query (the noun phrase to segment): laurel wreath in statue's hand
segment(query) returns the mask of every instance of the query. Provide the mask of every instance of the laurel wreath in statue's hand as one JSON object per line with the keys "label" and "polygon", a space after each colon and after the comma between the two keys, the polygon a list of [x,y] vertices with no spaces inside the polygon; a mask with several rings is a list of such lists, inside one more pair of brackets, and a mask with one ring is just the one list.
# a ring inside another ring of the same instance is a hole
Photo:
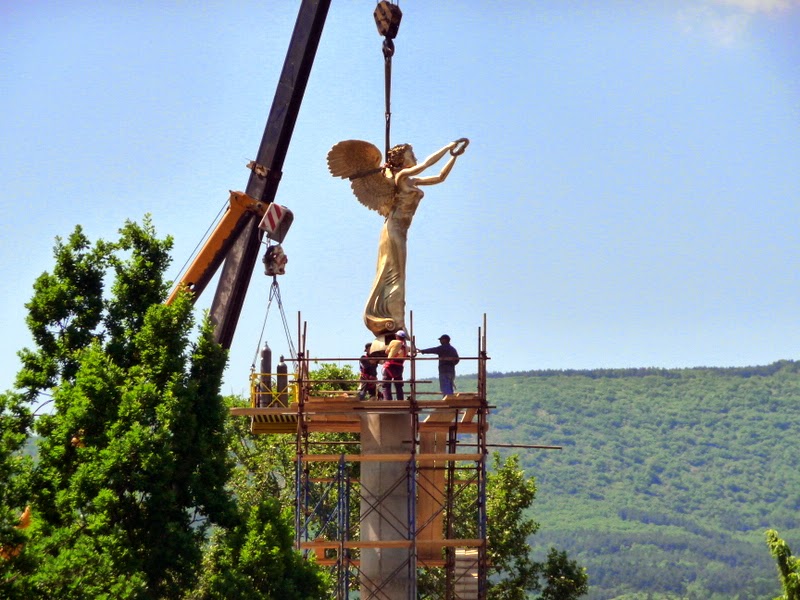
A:
{"label": "laurel wreath in statue's hand", "polygon": [[450,149],[450,154],[453,156],[458,156],[464,153],[465,150],[469,143],[469,140],[466,138],[460,138],[454,142],[454,147]]}

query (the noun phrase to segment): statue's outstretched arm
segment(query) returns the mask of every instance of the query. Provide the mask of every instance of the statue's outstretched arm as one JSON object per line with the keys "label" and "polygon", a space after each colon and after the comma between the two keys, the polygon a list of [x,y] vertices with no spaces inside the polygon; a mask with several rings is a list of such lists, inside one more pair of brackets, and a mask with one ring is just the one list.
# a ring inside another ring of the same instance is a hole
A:
{"label": "statue's outstretched arm", "polygon": [[446,163],[438,175],[417,178],[413,181],[417,185],[432,185],[440,183],[446,179],[455,163],[457,156],[453,155]]}
{"label": "statue's outstretched arm", "polygon": [[449,151],[451,155],[451,157],[442,169],[438,175],[418,178],[414,181],[418,185],[431,185],[439,183],[445,180],[452,168],[458,156],[463,153],[469,142],[465,137],[453,142],[452,142],[428,157],[421,163],[403,170],[398,174],[398,178],[405,176],[412,176],[420,173],[437,162]]}

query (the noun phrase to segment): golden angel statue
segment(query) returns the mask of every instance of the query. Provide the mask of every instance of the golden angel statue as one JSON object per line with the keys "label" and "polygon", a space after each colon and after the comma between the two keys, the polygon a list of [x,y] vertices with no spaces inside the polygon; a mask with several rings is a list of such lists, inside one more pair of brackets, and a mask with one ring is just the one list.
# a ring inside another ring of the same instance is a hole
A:
{"label": "golden angel statue", "polygon": [[[364,312],[364,323],[376,337],[388,335],[405,328],[405,290],[407,246],[407,233],[416,210],[424,194],[419,186],[438,184],[445,180],[459,155],[463,154],[469,142],[465,137],[448,144],[418,164],[410,144],[401,144],[389,150],[386,164],[382,164],[382,155],[379,149],[369,142],[358,140],[348,140],[337,143],[329,152],[327,158],[329,170],[333,176],[350,179],[353,192],[361,203],[385,217],[379,241],[376,276]],[[420,177],[424,171],[442,159],[449,150],[450,157],[438,175]]]}

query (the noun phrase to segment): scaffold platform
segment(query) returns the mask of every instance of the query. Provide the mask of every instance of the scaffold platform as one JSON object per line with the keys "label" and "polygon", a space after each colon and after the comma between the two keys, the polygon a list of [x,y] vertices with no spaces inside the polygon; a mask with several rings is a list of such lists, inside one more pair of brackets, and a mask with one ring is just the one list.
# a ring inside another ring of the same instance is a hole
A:
{"label": "scaffold platform", "polygon": [[[305,334],[301,338],[293,372],[278,380],[270,374],[253,373],[251,379],[251,406],[231,408],[231,416],[249,418],[252,434],[291,434],[295,436],[296,499],[295,522],[297,550],[330,569],[336,580],[336,598],[411,600],[430,597],[439,600],[485,600],[487,587],[486,468],[489,406],[486,396],[486,344],[485,325],[478,335],[478,351],[475,357],[461,357],[461,364],[471,360],[478,366],[473,389],[443,396],[431,390],[431,382],[416,379],[416,357],[408,357],[405,400],[358,399],[354,381],[328,382],[325,390],[309,376],[309,366],[327,360],[340,362],[359,360],[312,358],[306,355]],[[440,580],[444,595],[421,596],[417,578],[421,571]],[[344,452],[330,452],[334,433],[342,436]]]}

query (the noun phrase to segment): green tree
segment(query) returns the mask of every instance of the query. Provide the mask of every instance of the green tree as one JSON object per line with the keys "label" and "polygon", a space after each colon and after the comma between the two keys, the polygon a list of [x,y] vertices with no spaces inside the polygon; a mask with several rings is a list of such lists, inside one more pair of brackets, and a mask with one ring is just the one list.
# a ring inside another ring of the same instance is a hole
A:
{"label": "green tree", "polygon": [[28,502],[30,489],[29,478],[32,464],[30,458],[23,455],[23,449],[33,422],[33,418],[23,395],[8,392],[0,395],[0,483],[0,555],[0,597],[9,598],[24,598],[28,596],[26,579],[22,576],[33,572],[34,566],[25,547],[28,537],[26,528],[21,528],[21,518]]}
{"label": "green tree", "polygon": [[[275,553],[279,547],[290,550],[293,545],[297,471],[295,434],[251,435],[247,419],[230,419],[228,425],[231,430],[231,453],[237,461],[231,484],[236,496],[252,508],[249,523],[250,531],[234,531],[215,537],[203,573],[203,578],[194,597],[204,600],[232,597],[253,598],[269,597],[293,599],[330,598],[334,592],[334,581],[328,572],[294,554],[299,563],[284,562],[286,586],[278,590],[273,582],[276,576],[250,575],[251,566],[259,565],[256,557],[272,548]],[[327,391],[356,390],[358,376],[349,365],[340,366],[333,363],[323,363],[309,373],[312,395]],[[314,433],[314,443],[325,443],[327,453],[346,453],[354,451],[351,443],[358,439],[355,434]],[[336,465],[329,463],[314,464],[314,477],[331,478],[336,475]],[[310,502],[322,513],[336,508],[336,498],[319,496]],[[350,506],[353,522],[357,522],[358,500],[354,496]],[[265,515],[273,515],[270,529],[258,528]],[[241,566],[241,573],[232,574],[229,565],[237,561]],[[248,405],[247,400],[228,398],[232,405]],[[266,596],[257,596],[258,591]]]}
{"label": "green tree", "polygon": [[356,389],[358,377],[350,365],[341,366],[334,363],[328,362],[310,371],[309,375],[309,379],[315,383],[311,383],[311,390],[312,396],[315,392],[324,391],[352,391]]}
{"label": "green tree", "polygon": [[[249,419],[231,418],[225,423],[230,433],[229,451],[235,463],[229,486],[243,512],[243,517],[238,527],[214,530],[206,548],[201,575],[196,587],[189,596],[189,600],[214,600],[228,598],[281,598],[285,600],[321,600],[329,598],[329,582],[325,572],[303,558],[294,549],[294,509],[296,464],[292,461],[296,451],[294,434],[252,435],[249,430]],[[231,396],[226,399],[230,406],[249,406],[249,400]]]}
{"label": "green tree", "polygon": [[539,524],[527,515],[536,497],[536,487],[534,478],[526,478],[524,471],[519,467],[519,456],[511,455],[504,462],[498,454],[494,454],[492,467],[487,476],[487,530],[489,560],[491,567],[489,597],[500,600],[525,600],[531,592],[541,592],[540,600],[572,600],[586,594],[588,590],[588,578],[584,569],[575,562],[568,559],[566,553],[551,548],[545,563],[533,561],[529,541],[539,528]]}
{"label": "green tree", "polygon": [[544,586],[540,600],[568,600],[578,598],[588,593],[588,577],[585,569],[576,562],[568,558],[566,552],[551,548],[548,554],[547,559],[542,568],[542,574],[544,581]]}
{"label": "green tree", "polygon": [[767,544],[773,557],[775,558],[780,578],[784,593],[774,600],[800,600],[800,559],[792,554],[791,550],[784,540],[779,537],[777,531],[773,530],[766,530],[766,536]]}
{"label": "green tree", "polygon": [[27,549],[38,563],[34,573],[24,577],[39,597],[177,598],[192,584],[201,561],[201,548],[210,525],[236,526],[238,520],[233,501],[225,489],[231,466],[225,429],[226,408],[218,394],[227,354],[213,339],[209,321],[202,322],[196,343],[189,340],[195,326],[191,303],[185,295],[169,306],[162,304],[168,287],[162,276],[169,262],[170,239],[158,240],[148,217],[142,225],[126,222],[117,241],[91,244],[78,226],[66,242],[56,240],[54,269],[36,279],[27,319],[36,347],[20,352],[23,366],[16,383],[30,402],[43,392],[53,393],[53,412],[36,420],[35,429],[40,436],[39,459],[32,475],[33,524]]}
{"label": "green tree", "polygon": [[[215,531],[208,546],[199,584],[191,596],[191,600],[212,600],[226,598],[282,598],[286,600],[326,599],[330,597],[333,583],[327,573],[294,551],[294,525],[296,464],[293,460],[296,452],[296,436],[292,434],[252,435],[249,430],[249,420],[241,418],[228,419],[231,444],[229,450],[236,462],[230,485],[245,513],[242,525],[236,528]],[[313,391],[350,389],[356,376],[350,368],[327,364],[310,374]],[[345,451],[346,445],[340,447],[335,444],[342,436],[323,434],[323,438],[340,451]],[[231,406],[248,406],[249,401],[231,396],[228,401]]]}
{"label": "green tree", "polygon": [[[528,515],[536,496],[535,479],[526,477],[519,465],[519,456],[511,455],[504,460],[496,452],[487,473],[486,500],[489,577],[488,598],[496,600],[525,600],[533,593],[540,592],[539,600],[573,600],[588,593],[588,578],[584,569],[567,557],[566,553],[551,549],[545,562],[534,561],[529,541],[539,528],[539,524]],[[476,536],[474,515],[477,501],[477,491],[471,486],[457,496],[454,523],[457,537],[471,538]]]}
{"label": "green tree", "polygon": [[283,600],[323,600],[329,597],[329,582],[323,573],[312,563],[307,561],[294,551],[294,540],[291,513],[281,509],[280,502],[274,498],[265,498],[244,508],[245,518],[239,527],[215,530],[204,557],[202,573],[196,590],[187,597],[191,600],[223,600],[231,598],[246,600],[259,600],[263,598],[279,598]]}
{"label": "green tree", "polygon": [[518,466],[518,456],[512,455],[503,463],[498,453],[494,454],[492,468],[487,474],[487,525],[488,551],[494,582],[490,587],[490,597],[525,600],[527,591],[536,591],[540,588],[539,583],[540,565],[533,561],[527,540],[539,530],[539,524],[525,515],[525,511],[531,506],[535,498],[536,488],[534,480],[525,478],[524,473]]}

